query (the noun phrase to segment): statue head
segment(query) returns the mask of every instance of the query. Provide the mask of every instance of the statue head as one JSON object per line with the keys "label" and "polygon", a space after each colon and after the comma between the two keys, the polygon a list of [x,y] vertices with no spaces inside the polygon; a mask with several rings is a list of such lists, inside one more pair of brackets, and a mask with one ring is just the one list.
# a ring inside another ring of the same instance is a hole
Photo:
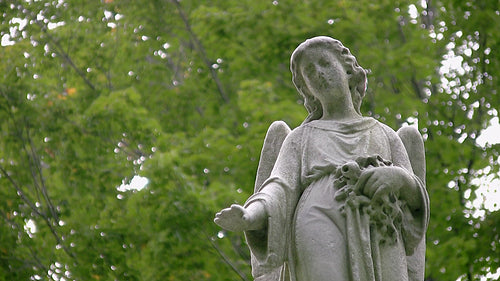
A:
{"label": "statue head", "polygon": [[340,41],[326,36],[319,36],[307,40],[299,45],[292,54],[290,67],[293,79],[292,80],[297,89],[304,99],[304,105],[309,114],[304,123],[322,118],[323,111],[321,103],[311,92],[304,80],[301,68],[302,59],[306,53],[319,49],[328,51],[338,59],[347,74],[348,78],[349,89],[353,106],[357,113],[361,114],[360,109],[361,103],[366,91],[367,79],[366,71],[358,64],[355,58],[350,52],[348,48],[344,47]]}

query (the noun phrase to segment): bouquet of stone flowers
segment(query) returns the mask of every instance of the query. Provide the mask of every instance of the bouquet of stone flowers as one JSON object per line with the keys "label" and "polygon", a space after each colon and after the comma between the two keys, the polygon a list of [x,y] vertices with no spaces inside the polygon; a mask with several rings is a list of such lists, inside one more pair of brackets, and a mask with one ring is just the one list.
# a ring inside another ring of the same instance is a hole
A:
{"label": "bouquet of stone flowers", "polygon": [[[360,157],[337,168],[335,173],[334,188],[336,189],[335,200],[341,202],[340,212],[346,217],[346,237],[352,274],[360,276],[353,276],[353,280],[381,280],[381,260],[388,248],[398,248],[403,251],[405,247],[403,242],[406,232],[411,231],[411,215],[405,201],[399,199],[399,194],[393,193],[384,194],[374,199],[362,194],[357,184],[360,176],[364,170],[387,166],[392,166],[392,162],[382,159],[379,155],[369,157]],[[401,247],[395,246],[396,242]]]}

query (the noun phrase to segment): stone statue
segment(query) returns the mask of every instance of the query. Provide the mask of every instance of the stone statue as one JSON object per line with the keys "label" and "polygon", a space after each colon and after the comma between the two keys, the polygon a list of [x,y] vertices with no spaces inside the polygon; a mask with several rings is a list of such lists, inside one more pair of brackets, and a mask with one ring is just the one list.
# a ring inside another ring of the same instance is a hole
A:
{"label": "stone statue", "polygon": [[251,251],[252,274],[257,281],[372,281],[385,281],[424,280],[425,236],[429,218],[429,201],[425,186],[425,159],[423,141],[418,131],[411,127],[404,127],[397,132],[372,118],[361,116],[360,105],[366,89],[366,72],[340,41],[324,36],[307,40],[298,46],[291,58],[291,69],[295,86],[304,99],[304,104],[309,114],[303,123],[292,131],[281,121],[274,122],[270,127],[265,139],[258,170],[254,193],[242,207],[236,204],[217,213],[214,222],[229,231],[244,231]]}

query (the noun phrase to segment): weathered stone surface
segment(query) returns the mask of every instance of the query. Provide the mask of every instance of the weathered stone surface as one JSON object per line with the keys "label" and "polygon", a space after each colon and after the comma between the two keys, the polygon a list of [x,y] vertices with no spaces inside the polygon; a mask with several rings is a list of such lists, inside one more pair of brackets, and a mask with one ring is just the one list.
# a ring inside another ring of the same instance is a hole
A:
{"label": "weathered stone surface", "polygon": [[425,158],[422,138],[415,128],[403,128],[397,132],[372,118],[361,116],[360,105],[366,89],[366,72],[340,41],[327,37],[316,37],[303,42],[292,54],[291,69],[295,86],[304,99],[309,115],[300,126],[290,131],[287,125],[280,121],[273,123],[268,130],[262,151],[254,193],[243,206],[233,205],[217,213],[214,221],[223,228],[232,231],[244,231],[252,254],[252,274],[256,280],[319,281],[424,280],[425,235],[429,217],[428,195],[425,188]]}

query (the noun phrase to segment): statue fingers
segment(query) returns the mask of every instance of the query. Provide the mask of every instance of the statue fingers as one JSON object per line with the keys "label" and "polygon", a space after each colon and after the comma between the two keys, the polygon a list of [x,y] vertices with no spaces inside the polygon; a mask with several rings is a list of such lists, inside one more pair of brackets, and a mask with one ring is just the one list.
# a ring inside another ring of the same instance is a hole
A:
{"label": "statue fingers", "polygon": [[393,201],[394,200],[399,197],[399,192],[395,186],[387,183],[382,183],[378,188],[373,195],[372,199],[375,201],[379,201],[387,203],[389,199],[387,198],[393,198]]}
{"label": "statue fingers", "polygon": [[375,169],[368,169],[364,171],[363,171],[360,176],[358,181],[353,189],[357,192],[355,193],[367,195],[370,193],[374,193],[370,191],[374,188],[374,187],[377,180],[377,177],[375,177]]}
{"label": "statue fingers", "polygon": [[366,183],[369,179],[373,173],[373,171],[367,170],[366,170],[362,172],[359,178],[354,187],[354,191],[359,194],[363,194]]}
{"label": "statue fingers", "polygon": [[232,204],[230,207],[231,211],[236,212],[242,214],[245,212],[245,208],[242,206],[238,204]]}
{"label": "statue fingers", "polygon": [[226,220],[231,220],[238,217],[242,217],[244,213],[244,209],[240,205],[234,204],[228,208],[222,209],[220,212],[216,213],[214,221],[218,221],[218,222]]}
{"label": "statue fingers", "polygon": [[387,183],[379,178],[374,176],[372,176],[367,182],[365,188],[365,195],[369,197],[369,198],[373,198],[377,192],[378,192],[382,189],[384,189],[387,187]]}

